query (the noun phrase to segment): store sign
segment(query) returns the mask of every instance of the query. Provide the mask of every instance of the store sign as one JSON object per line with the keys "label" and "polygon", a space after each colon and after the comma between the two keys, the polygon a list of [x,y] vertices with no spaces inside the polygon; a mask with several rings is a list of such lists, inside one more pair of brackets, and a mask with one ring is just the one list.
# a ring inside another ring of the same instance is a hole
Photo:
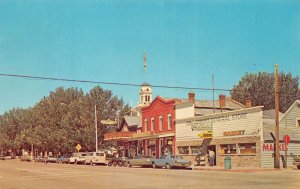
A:
{"label": "store sign", "polygon": [[[263,151],[274,151],[275,150],[274,145],[273,143],[264,143],[263,146]],[[286,144],[281,143],[280,145],[279,143],[279,150],[281,151],[285,151],[285,149],[286,147],[288,151],[288,146],[284,145]]]}
{"label": "store sign", "polygon": [[213,133],[211,132],[206,132],[198,134],[199,137],[202,138],[213,138]]}
{"label": "store sign", "polygon": [[247,117],[247,113],[239,113],[241,114],[230,115],[215,117],[210,118],[202,119],[197,120],[189,121],[186,122],[187,126],[191,127],[192,131],[212,131],[213,128],[213,124],[218,122],[231,121],[235,120],[246,119]]}
{"label": "store sign", "polygon": [[223,132],[223,136],[233,136],[244,135],[245,131],[246,130],[239,130],[235,131],[229,131]]}

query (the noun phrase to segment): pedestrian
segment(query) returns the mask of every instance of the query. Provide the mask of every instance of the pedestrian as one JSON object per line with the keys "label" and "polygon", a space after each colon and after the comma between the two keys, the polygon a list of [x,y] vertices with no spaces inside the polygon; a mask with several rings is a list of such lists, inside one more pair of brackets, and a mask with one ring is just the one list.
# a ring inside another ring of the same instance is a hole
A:
{"label": "pedestrian", "polygon": [[213,150],[209,150],[209,160],[210,166],[214,166],[215,156],[215,152]]}

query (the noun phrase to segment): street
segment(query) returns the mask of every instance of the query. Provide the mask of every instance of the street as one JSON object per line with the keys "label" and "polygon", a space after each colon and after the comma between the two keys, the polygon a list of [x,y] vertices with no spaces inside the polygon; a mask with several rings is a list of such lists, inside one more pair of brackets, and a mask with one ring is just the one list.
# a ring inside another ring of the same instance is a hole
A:
{"label": "street", "polygon": [[278,188],[292,189],[296,189],[300,188],[300,171],[296,170],[266,171],[268,172],[239,172],[217,171],[180,170],[169,170],[163,169],[141,168],[109,167],[105,166],[94,166],[48,163],[21,162],[18,160],[8,160],[4,161],[0,161],[0,189],[49,189],[55,188],[59,189],[90,188],[128,189],[135,188],[139,189],[168,188],[222,188],[228,188],[232,189],[239,188],[270,188],[274,189]]}

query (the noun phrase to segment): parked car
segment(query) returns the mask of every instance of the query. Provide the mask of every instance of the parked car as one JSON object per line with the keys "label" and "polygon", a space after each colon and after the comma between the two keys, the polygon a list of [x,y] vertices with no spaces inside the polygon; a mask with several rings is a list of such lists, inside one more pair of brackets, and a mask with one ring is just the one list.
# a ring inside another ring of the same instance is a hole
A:
{"label": "parked car", "polygon": [[293,160],[293,165],[296,165],[299,170],[300,168],[300,157],[294,157]]}
{"label": "parked car", "polygon": [[186,160],[179,156],[169,155],[164,155],[158,159],[154,159],[152,163],[152,167],[154,168],[159,167],[164,167],[168,169],[170,169],[174,167],[182,168],[186,168],[191,166],[191,161]]}
{"label": "parked car", "polygon": [[106,153],[103,151],[100,151],[96,152],[87,152],[85,156],[84,155],[85,162],[83,163],[92,165],[97,164],[103,164],[107,165],[108,163],[108,161],[106,157]]}
{"label": "parked car", "polygon": [[69,154],[65,154],[67,155],[63,155],[58,158],[58,163],[69,163],[70,161],[70,157],[73,155]]}
{"label": "parked car", "polygon": [[39,156],[35,158],[34,161],[37,162],[45,162],[45,158],[43,156]]}
{"label": "parked car", "polygon": [[69,163],[78,164],[80,163],[83,164],[85,163],[85,156],[88,154],[85,152],[79,152],[77,153],[73,153],[71,157],[68,159],[70,160]]}
{"label": "parked car", "polygon": [[11,156],[0,155],[0,160],[9,160],[14,158]]}
{"label": "parked car", "polygon": [[20,160],[23,161],[30,161],[30,163],[33,159],[30,155],[26,154],[25,154],[23,155],[22,155]]}
{"label": "parked car", "polygon": [[142,155],[138,155],[134,157],[135,158],[129,159],[127,161],[127,163],[128,167],[135,166],[140,166],[144,167],[148,166],[152,166],[153,158],[152,158],[149,156]]}
{"label": "parked car", "polygon": [[58,158],[57,158],[53,156],[50,156],[45,159],[45,163],[49,163],[49,162],[53,163],[57,163],[58,162]]}

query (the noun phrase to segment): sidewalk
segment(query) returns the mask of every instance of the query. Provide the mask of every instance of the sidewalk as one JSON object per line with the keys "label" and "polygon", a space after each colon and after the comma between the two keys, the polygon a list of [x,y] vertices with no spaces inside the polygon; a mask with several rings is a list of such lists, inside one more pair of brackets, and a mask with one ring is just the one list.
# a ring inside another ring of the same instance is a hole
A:
{"label": "sidewalk", "polygon": [[196,170],[209,171],[220,171],[237,172],[258,172],[275,171],[280,171],[283,169],[268,168],[250,167],[232,167],[232,169],[225,169],[224,167],[216,166],[210,167],[212,166],[193,166],[195,165],[191,166],[192,170]]}

